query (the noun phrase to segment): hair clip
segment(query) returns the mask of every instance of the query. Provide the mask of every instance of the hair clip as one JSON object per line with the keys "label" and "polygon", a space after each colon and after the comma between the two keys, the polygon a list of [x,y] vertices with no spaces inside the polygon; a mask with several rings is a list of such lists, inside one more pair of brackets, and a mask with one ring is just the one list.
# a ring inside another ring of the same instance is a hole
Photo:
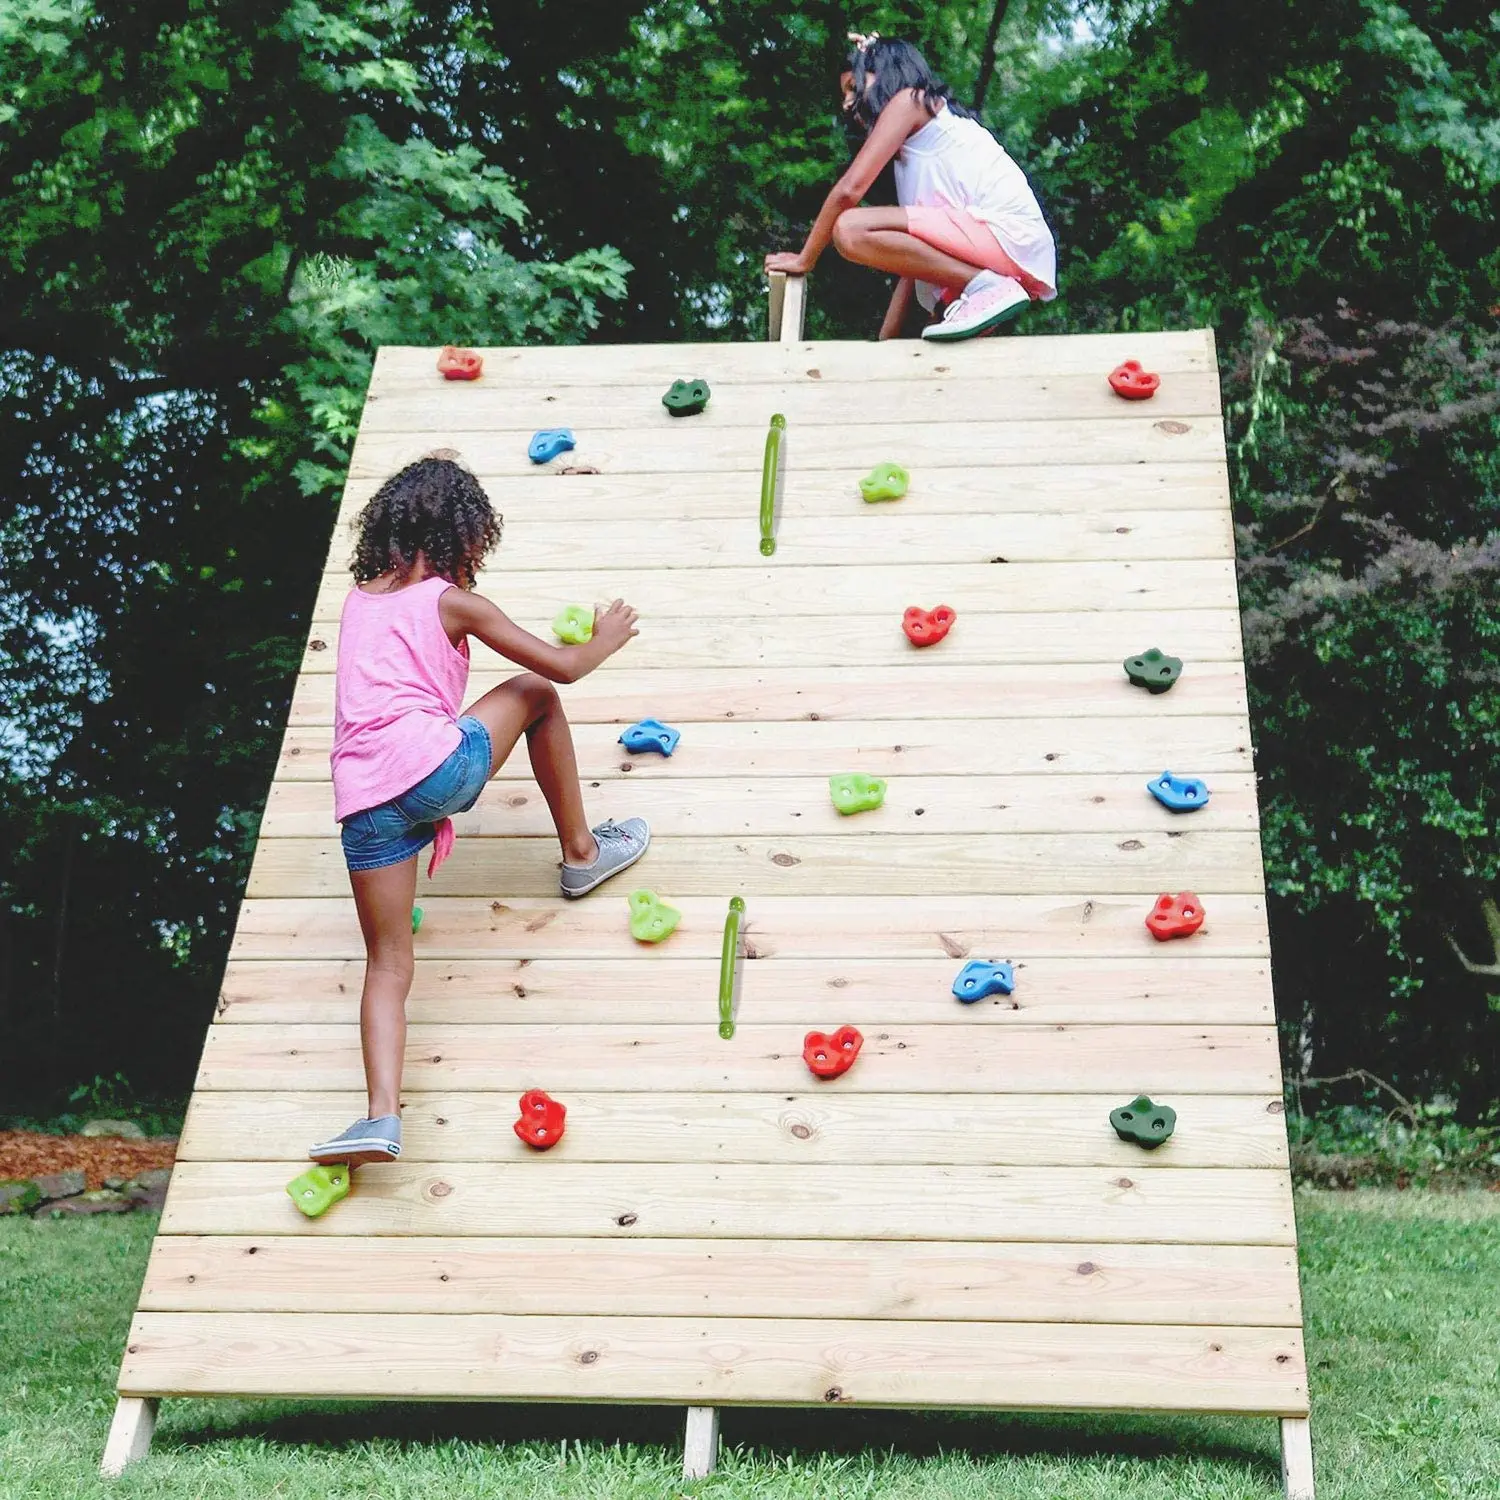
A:
{"label": "hair clip", "polygon": [[866,35],[851,31],[847,35],[849,41],[855,44],[861,52],[868,51],[874,43],[880,39],[880,35],[877,31]]}

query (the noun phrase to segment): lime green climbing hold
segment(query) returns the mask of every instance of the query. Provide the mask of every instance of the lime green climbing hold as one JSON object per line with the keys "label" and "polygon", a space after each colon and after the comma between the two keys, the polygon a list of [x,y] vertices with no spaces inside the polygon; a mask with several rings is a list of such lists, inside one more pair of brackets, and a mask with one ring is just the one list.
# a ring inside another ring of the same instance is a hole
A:
{"label": "lime green climbing hold", "polygon": [[629,925],[632,936],[640,942],[657,943],[669,936],[676,928],[681,919],[681,912],[662,901],[652,890],[638,889],[629,895],[630,916]]}
{"label": "lime green climbing hold", "polygon": [[561,610],[552,623],[553,632],[561,640],[569,644],[584,644],[591,640],[593,632],[594,612],[582,606],[570,605]]}
{"label": "lime green climbing hold", "polygon": [[907,494],[909,475],[905,469],[892,462],[886,462],[878,465],[858,483],[864,500],[868,503],[897,500]]}
{"label": "lime green climbing hold", "polygon": [[419,905],[414,905],[412,912],[411,926],[412,934],[416,935],[419,931],[421,927],[423,919],[423,908]]}
{"label": "lime green climbing hold", "polygon": [[887,784],[883,779],[859,773],[850,773],[829,777],[830,792],[834,806],[843,816],[880,807],[883,802]]}
{"label": "lime green climbing hold", "polygon": [[352,1172],[348,1164],[316,1164],[286,1185],[286,1191],[299,1211],[309,1218],[317,1218],[329,1208],[349,1194],[352,1182]]}
{"label": "lime green climbing hold", "polygon": [[689,380],[676,380],[662,398],[662,402],[672,416],[681,417],[700,413],[705,407],[710,398],[710,386],[701,377]]}

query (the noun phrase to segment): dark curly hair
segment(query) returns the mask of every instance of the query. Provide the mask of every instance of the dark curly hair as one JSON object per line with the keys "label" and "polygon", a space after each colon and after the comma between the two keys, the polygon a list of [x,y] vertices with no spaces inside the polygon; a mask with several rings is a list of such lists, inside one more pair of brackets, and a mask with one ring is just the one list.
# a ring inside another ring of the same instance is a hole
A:
{"label": "dark curly hair", "polygon": [[453,458],[432,454],[402,469],[382,485],[355,520],[356,544],[350,567],[357,583],[364,583],[393,571],[402,583],[409,577],[420,552],[431,572],[471,590],[485,558],[500,540],[503,522],[472,473]]}

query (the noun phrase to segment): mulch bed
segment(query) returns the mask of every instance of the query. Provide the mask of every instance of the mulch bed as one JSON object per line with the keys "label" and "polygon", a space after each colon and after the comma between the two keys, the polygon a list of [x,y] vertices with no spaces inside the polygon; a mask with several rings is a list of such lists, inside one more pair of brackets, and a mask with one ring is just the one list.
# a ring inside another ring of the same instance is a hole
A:
{"label": "mulch bed", "polygon": [[177,1142],[173,1137],[139,1141],[108,1137],[59,1136],[19,1131],[0,1131],[0,1179],[25,1178],[71,1170],[85,1171],[89,1190],[103,1187],[105,1178],[133,1179],[142,1171],[173,1166]]}

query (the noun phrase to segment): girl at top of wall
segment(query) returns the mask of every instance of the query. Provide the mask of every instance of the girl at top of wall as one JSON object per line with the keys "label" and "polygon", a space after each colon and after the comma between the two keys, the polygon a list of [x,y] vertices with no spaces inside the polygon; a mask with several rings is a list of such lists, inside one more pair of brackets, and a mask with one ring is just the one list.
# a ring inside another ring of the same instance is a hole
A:
{"label": "girl at top of wall", "polygon": [[[582,645],[557,645],[528,633],[473,589],[483,560],[500,539],[501,522],[475,477],[451,456],[439,453],[408,466],[383,484],[355,522],[354,585],[345,598],[340,622],[331,764],[335,809],[367,957],[359,1017],[368,1096],[367,1116],[309,1151],[314,1161],[360,1164],[400,1156],[400,1092],[406,1033],[405,1002],[414,977],[412,914],[419,851],[434,843],[430,876],[453,846],[452,814],[469,810],[522,737],[561,844],[561,895],[580,898],[640,859],[650,843],[649,828],[640,817],[588,826],[571,735],[554,683],[575,683],[635,637],[636,612],[619,600],[596,614],[592,638]],[[460,709],[468,679],[472,638],[524,669]]]}
{"label": "girl at top of wall", "polygon": [[[922,331],[927,340],[960,340],[988,333],[1033,303],[1056,297],[1056,253],[1053,238],[1027,177],[999,143],[932,72],[918,50],[907,42],[853,34],[840,80],[844,112],[866,136],[853,161],[829,193],[800,252],[769,254],[765,269],[801,275],[810,271],[830,242],[848,260],[899,276],[879,337],[898,337],[914,296],[930,312],[946,301],[943,317]],[[894,159],[898,208],[857,207],[886,164]]]}

